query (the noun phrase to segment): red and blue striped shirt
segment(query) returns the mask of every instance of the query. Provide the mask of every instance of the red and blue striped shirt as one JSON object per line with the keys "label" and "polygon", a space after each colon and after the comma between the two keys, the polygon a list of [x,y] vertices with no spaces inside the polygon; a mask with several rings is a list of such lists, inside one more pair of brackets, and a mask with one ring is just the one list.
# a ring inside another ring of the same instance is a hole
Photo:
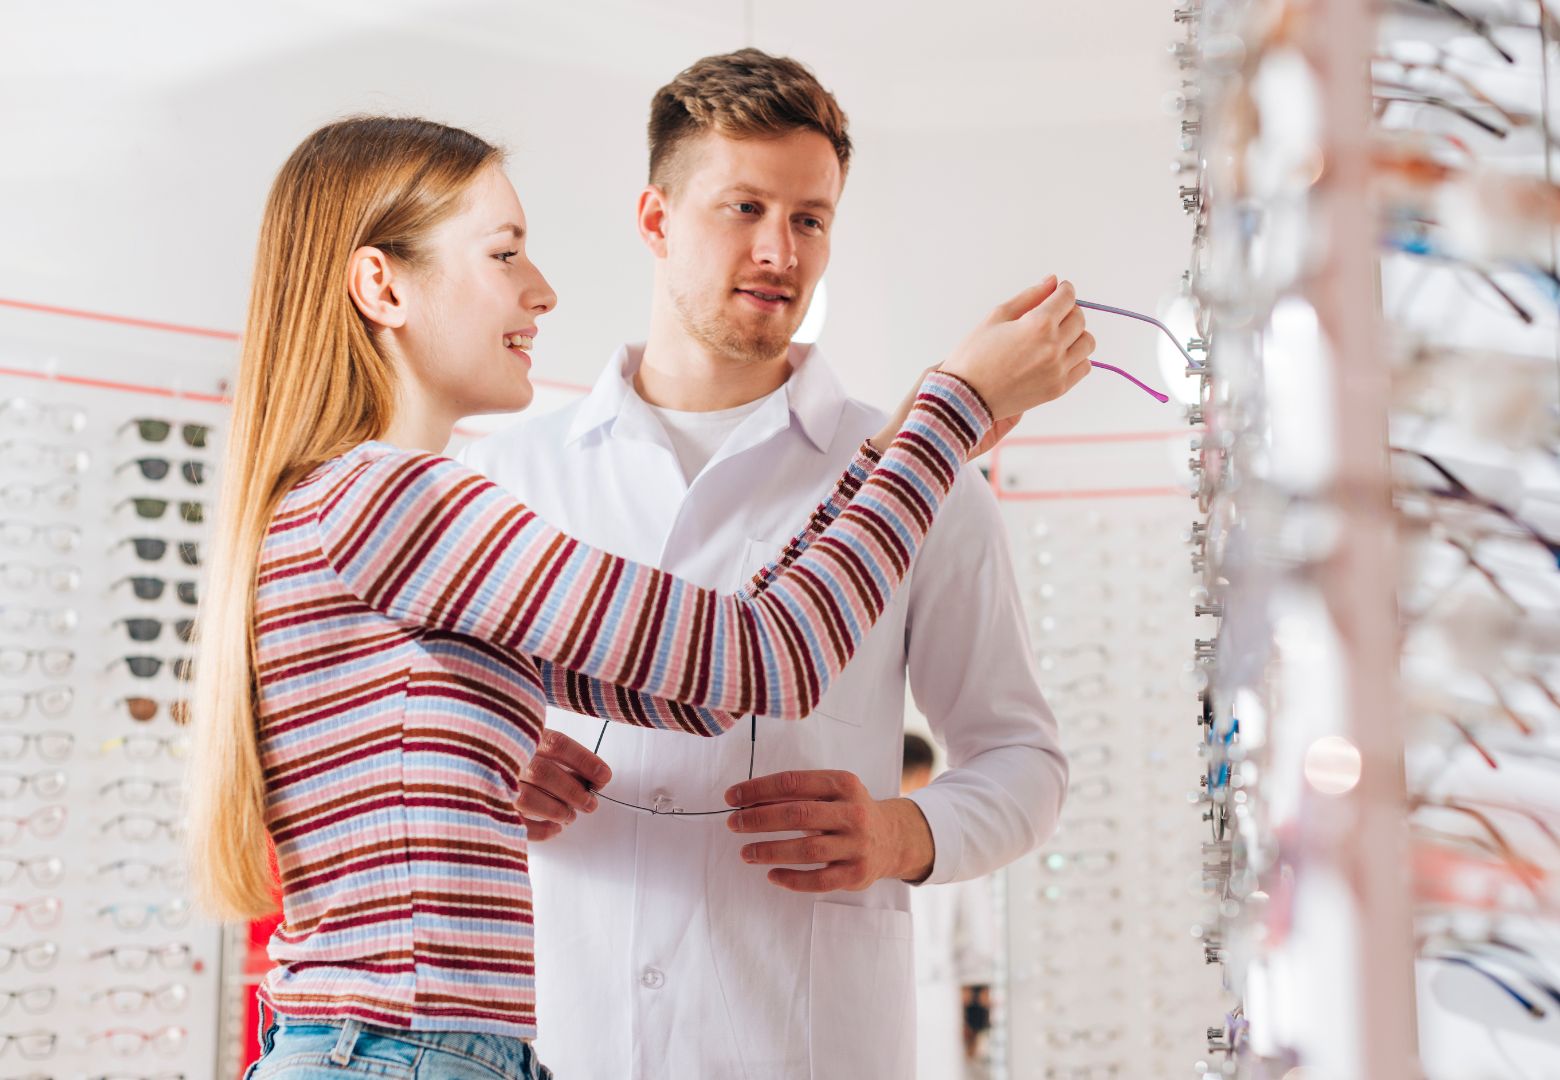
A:
{"label": "red and blue striped shirt", "polygon": [[262,996],[287,1017],[360,1020],[401,1028],[535,1036],[533,925],[524,828],[516,807],[521,769],[537,747],[547,705],[634,724],[715,736],[747,713],[796,718],[809,712],[897,588],[963,460],[991,427],[989,410],[967,383],[935,371],[927,377],[904,429],[880,460],[866,445],[802,531],[736,596],[723,596],[569,539],[495,485],[449,459],[370,442],[321,465],[283,497],[263,542],[255,602],[259,742],[266,784],[267,818],[282,875],[284,919],[269,945],[275,967],[263,981]]}

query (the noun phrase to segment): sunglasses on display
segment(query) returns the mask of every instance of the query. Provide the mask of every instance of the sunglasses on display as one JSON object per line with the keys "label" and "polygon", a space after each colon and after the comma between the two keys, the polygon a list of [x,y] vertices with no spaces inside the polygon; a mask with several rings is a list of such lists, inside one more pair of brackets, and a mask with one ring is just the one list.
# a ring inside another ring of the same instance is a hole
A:
{"label": "sunglasses on display", "polygon": [[193,660],[185,656],[171,659],[145,655],[119,656],[107,666],[109,671],[122,663],[134,677],[142,679],[155,678],[161,671],[165,664],[170,666],[171,673],[180,681],[189,681],[193,676]]}
{"label": "sunglasses on display", "polygon": [[[116,619],[112,625],[116,627],[123,626],[129,638],[136,642],[148,642],[158,640],[165,625],[165,620],[143,617]],[[193,640],[194,620],[187,617],[175,620],[170,620],[167,624],[172,626],[177,637],[183,642],[189,643]]]}
{"label": "sunglasses on display", "polygon": [[[125,506],[132,506],[136,516],[145,520],[160,520],[166,513],[172,501],[166,498],[148,497],[133,497],[122,500],[113,507],[115,512]],[[177,504],[180,516],[186,523],[197,524],[203,523],[205,519],[205,503],[193,500],[178,500]]]}
{"label": "sunglasses on display", "polygon": [[130,469],[137,469],[143,478],[150,481],[160,481],[166,478],[174,465],[178,465],[180,473],[186,481],[192,485],[203,485],[206,477],[206,465],[204,461],[191,459],[176,463],[165,458],[143,457],[124,462],[115,469],[115,475]]}
{"label": "sunglasses on display", "polygon": [[[115,547],[131,546],[138,560],[148,562],[161,561],[167,553],[170,543],[167,539],[152,537],[131,537],[120,541]],[[202,565],[198,542],[188,541],[179,541],[176,546],[179,558],[185,565],[196,567]]]}
{"label": "sunglasses on display", "polygon": [[[137,599],[146,601],[154,601],[161,598],[169,582],[165,579],[153,576],[138,575],[119,578],[110,588],[110,592],[128,583]],[[197,582],[193,581],[174,582],[177,597],[183,604],[194,605],[198,602]],[[156,558],[162,558],[160,553]]]}
{"label": "sunglasses on display", "polygon": [[[149,418],[137,418],[128,421],[119,428],[120,433],[134,428],[142,442],[159,443],[166,441],[176,425],[171,421]],[[207,446],[210,428],[206,425],[195,423],[186,423],[178,425],[184,444],[195,449],[203,449]]]}

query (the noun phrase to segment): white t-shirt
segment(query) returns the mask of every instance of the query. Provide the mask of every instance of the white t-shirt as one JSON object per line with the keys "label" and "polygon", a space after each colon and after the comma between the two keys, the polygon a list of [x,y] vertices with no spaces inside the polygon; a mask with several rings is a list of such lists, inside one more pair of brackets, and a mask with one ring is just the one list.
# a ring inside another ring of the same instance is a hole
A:
{"label": "white t-shirt", "polygon": [[[673,445],[687,483],[691,484],[736,429],[769,398],[766,396],[730,409],[700,412],[680,411],[646,404],[661,422]],[[783,393],[782,387],[772,393]]]}

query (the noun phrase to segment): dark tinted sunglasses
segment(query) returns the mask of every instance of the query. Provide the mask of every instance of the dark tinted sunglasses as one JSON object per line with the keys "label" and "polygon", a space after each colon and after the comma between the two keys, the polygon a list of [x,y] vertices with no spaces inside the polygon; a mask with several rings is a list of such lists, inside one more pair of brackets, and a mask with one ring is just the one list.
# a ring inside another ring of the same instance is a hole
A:
{"label": "dark tinted sunglasses", "polygon": [[[159,561],[166,555],[169,543],[166,539],[151,537],[132,537],[121,541],[121,545],[127,544],[132,546],[137,557],[143,561],[153,562]],[[187,566],[201,566],[198,542],[182,541],[177,544],[179,557]]]}
{"label": "dark tinted sunglasses", "polygon": [[[135,497],[122,500],[114,507],[116,511],[127,504],[133,506],[135,513],[141,518],[149,520],[162,519],[170,504],[170,500],[162,498],[144,497]],[[178,503],[180,515],[186,522],[197,524],[204,522],[205,503],[192,500],[180,500]]]}
{"label": "dark tinted sunglasses", "polygon": [[[160,599],[168,583],[165,579],[152,576],[132,576],[119,579],[112,587],[116,588],[129,582],[136,597],[142,600],[154,601]],[[178,599],[185,604],[194,605],[198,602],[197,583],[193,581],[174,582]]]}
{"label": "dark tinted sunglasses", "polygon": [[[137,468],[145,479],[159,481],[167,477],[174,463],[167,458],[145,457],[124,462],[116,469],[116,473],[132,468]],[[179,463],[180,472],[186,481],[194,485],[204,484],[206,473],[206,466],[204,462],[196,460],[186,460]]]}
{"label": "dark tinted sunglasses", "polygon": [[[167,439],[174,426],[170,421],[148,418],[137,418],[129,421],[119,429],[123,431],[134,426],[143,442],[161,443]],[[207,444],[209,429],[206,425],[191,423],[181,424],[181,434],[185,444],[193,448],[205,448]]]}

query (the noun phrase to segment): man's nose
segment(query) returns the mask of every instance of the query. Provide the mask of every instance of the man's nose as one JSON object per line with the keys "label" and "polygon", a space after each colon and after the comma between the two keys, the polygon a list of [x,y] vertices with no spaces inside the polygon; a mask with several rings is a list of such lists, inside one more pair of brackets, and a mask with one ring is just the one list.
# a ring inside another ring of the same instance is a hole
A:
{"label": "man's nose", "polygon": [[792,271],[797,265],[797,250],[794,237],[787,221],[774,224],[767,224],[762,228],[753,252],[753,258],[755,262],[781,273]]}

